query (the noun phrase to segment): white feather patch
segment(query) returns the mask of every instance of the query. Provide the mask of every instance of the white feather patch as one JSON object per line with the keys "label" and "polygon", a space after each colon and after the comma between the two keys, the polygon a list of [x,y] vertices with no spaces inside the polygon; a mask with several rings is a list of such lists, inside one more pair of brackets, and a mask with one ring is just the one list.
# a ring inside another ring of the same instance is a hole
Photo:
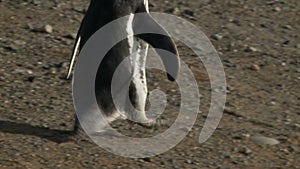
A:
{"label": "white feather patch", "polygon": [[76,45],[72,54],[72,56],[69,67],[67,77],[68,80],[70,76],[72,71],[76,56],[78,52],[81,39],[80,35],[76,43]]}
{"label": "white feather patch", "polygon": [[144,0],[144,4],[146,8],[147,12],[149,12],[149,4],[148,0]]}

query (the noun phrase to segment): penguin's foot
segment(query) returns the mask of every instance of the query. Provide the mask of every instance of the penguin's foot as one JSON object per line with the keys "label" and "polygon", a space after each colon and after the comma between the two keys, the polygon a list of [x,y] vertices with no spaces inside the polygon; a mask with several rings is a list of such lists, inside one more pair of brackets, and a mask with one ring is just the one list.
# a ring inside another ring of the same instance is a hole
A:
{"label": "penguin's foot", "polygon": [[69,139],[77,143],[79,143],[81,141],[90,141],[90,138],[89,137],[85,132],[80,125],[78,126],[74,129],[69,137]]}
{"label": "penguin's foot", "polygon": [[171,125],[171,121],[165,119],[161,119],[157,118],[158,119],[146,119],[148,120],[142,123],[137,123],[140,125],[144,127],[149,128],[160,127],[169,126]]}
{"label": "penguin's foot", "polygon": [[102,137],[108,137],[112,138],[113,137],[120,137],[120,134],[119,136],[117,131],[113,129],[106,128],[104,129],[103,130],[92,133],[91,136],[93,138],[101,136]]}

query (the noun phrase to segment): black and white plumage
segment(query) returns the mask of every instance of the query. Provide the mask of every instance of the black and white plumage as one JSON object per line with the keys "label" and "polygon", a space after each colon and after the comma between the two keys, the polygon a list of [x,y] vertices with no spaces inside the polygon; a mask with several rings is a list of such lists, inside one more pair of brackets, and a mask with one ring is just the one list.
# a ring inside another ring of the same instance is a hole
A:
{"label": "black and white plumage", "polygon": [[[102,61],[98,69],[95,82],[95,86],[96,98],[99,106],[106,116],[108,121],[112,121],[121,114],[117,112],[112,99],[111,86],[112,78],[117,67],[127,56],[131,56],[131,67],[135,75],[130,83],[129,90],[129,95],[130,101],[133,106],[139,112],[132,111],[129,109],[124,108],[127,118],[146,124],[151,124],[155,122],[145,116],[145,109],[147,94],[147,89],[145,68],[148,45],[149,44],[155,48],[166,50],[172,53],[176,56],[174,65],[171,66],[166,64],[167,60],[161,57],[166,69],[171,69],[176,72],[172,75],[168,75],[168,80],[175,81],[179,68],[179,64],[177,48],[172,40],[168,35],[168,34],[149,14],[147,15],[148,19],[145,21],[141,21],[135,20],[134,13],[149,13],[148,4],[148,0],[91,0],[90,5],[78,31],[69,69],[68,76],[70,76],[76,55],[82,48],[91,36],[99,29],[110,22],[121,17],[130,15],[126,26],[127,35],[134,34],[134,27],[138,27],[143,26],[150,27],[154,30],[158,30],[158,32],[164,32],[165,35],[153,34],[142,34],[134,36],[129,36],[124,40],[118,43],[108,52]],[[79,125],[77,119],[76,121],[76,129]]]}

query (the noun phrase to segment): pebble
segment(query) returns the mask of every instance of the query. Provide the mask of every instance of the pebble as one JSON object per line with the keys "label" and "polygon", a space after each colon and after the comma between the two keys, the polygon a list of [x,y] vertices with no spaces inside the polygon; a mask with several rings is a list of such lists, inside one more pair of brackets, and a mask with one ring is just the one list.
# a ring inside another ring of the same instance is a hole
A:
{"label": "pebble", "polygon": [[247,47],[245,50],[245,52],[257,52],[259,50],[257,48],[253,47],[249,46],[251,47]]}
{"label": "pebble", "polygon": [[76,33],[72,33],[66,36],[66,37],[70,39],[76,39],[77,34]]}
{"label": "pebble", "polygon": [[35,31],[35,29],[32,23],[28,23],[27,25],[27,29],[29,29],[33,31]]}
{"label": "pebble", "polygon": [[256,143],[262,145],[276,145],[280,143],[279,141],[273,138],[262,136],[254,136],[250,137],[251,140]]}
{"label": "pebble", "polygon": [[250,155],[252,152],[252,150],[246,147],[245,147],[241,149],[240,148],[239,152],[245,154],[246,155]]}
{"label": "pebble", "polygon": [[26,70],[18,69],[14,69],[16,70],[12,71],[12,74],[25,74]]}
{"label": "pebble", "polygon": [[167,10],[164,12],[170,13],[176,15],[180,14],[180,12],[179,8],[172,8]]}
{"label": "pebble", "polygon": [[228,92],[229,91],[234,91],[235,89],[233,86],[229,85],[227,87]]}
{"label": "pebble", "polygon": [[251,67],[252,70],[259,71],[260,70],[260,66],[255,64],[254,63]]}
{"label": "pebble", "polygon": [[255,23],[250,23],[249,26],[254,27],[256,26]]}
{"label": "pebble", "polygon": [[284,25],[283,28],[286,29],[291,30],[292,28],[292,26],[290,25]]}
{"label": "pebble", "polygon": [[259,25],[263,28],[268,28],[268,25],[266,23],[262,23]]}
{"label": "pebble", "polygon": [[291,41],[287,40],[282,43],[285,45],[287,45],[291,43],[289,42]]}
{"label": "pebble", "polygon": [[152,161],[151,158],[147,157],[143,158],[143,161],[147,162],[151,162]]}
{"label": "pebble", "polygon": [[43,26],[39,25],[41,26],[33,26],[32,24],[28,24],[28,28],[33,32],[43,33],[47,33],[49,34],[53,33],[53,27],[51,25],[47,24]]}
{"label": "pebble", "polygon": [[30,82],[33,82],[35,78],[35,76],[30,76],[26,79]]}
{"label": "pebble", "polygon": [[191,16],[194,16],[194,12],[191,10],[184,10],[184,14]]}
{"label": "pebble", "polygon": [[220,40],[224,37],[220,34],[215,34],[211,36],[214,40]]}
{"label": "pebble", "polygon": [[50,33],[49,34],[53,32],[53,27],[51,25],[47,24],[46,24],[43,29],[45,30],[42,30],[46,33]]}
{"label": "pebble", "polygon": [[247,134],[242,134],[242,136],[246,138],[250,138],[252,136],[250,134],[246,133]]}
{"label": "pebble", "polygon": [[13,43],[18,46],[22,46],[27,44],[26,43],[25,41],[18,40],[14,40]]}
{"label": "pebble", "polygon": [[4,47],[4,48],[10,51],[17,51],[18,49],[18,47],[12,44],[5,46]]}
{"label": "pebble", "polygon": [[32,4],[37,5],[37,6],[42,4],[42,1],[38,0],[33,0],[32,3]]}
{"label": "pebble", "polygon": [[189,159],[185,161],[187,164],[192,164],[192,160],[189,160]]}
{"label": "pebble", "polygon": [[282,11],[281,10],[281,8],[279,7],[275,7],[273,10],[273,11],[278,12]]}

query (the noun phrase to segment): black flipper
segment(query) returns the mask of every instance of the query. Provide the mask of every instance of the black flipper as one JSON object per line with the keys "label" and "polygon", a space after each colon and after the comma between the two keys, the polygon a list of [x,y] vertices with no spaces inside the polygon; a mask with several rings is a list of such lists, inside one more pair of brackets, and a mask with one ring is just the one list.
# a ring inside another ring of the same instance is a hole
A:
{"label": "black flipper", "polygon": [[84,23],[84,18],[83,21],[81,23],[80,27],[76,36],[75,43],[73,47],[72,56],[70,60],[70,62],[68,70],[67,79],[69,79],[71,75],[72,71],[75,61],[75,59],[77,55],[80,50],[81,42],[81,33],[82,27]]}
{"label": "black flipper", "polygon": [[[179,55],[176,46],[174,42],[171,38],[169,34],[160,24],[155,21],[149,13],[147,13],[146,7],[143,5],[138,8],[137,13],[141,13],[139,16],[134,18],[133,28],[135,35],[148,43],[153,47],[157,49],[161,49],[163,50],[156,50],[156,51],[161,58],[163,62],[165,68],[168,73],[167,74],[168,78],[170,81],[174,81],[177,77],[179,72],[180,67],[179,60]],[[161,51],[165,50],[172,53],[172,54],[164,52]],[[145,34],[139,34],[142,32],[146,32],[150,32]]]}

